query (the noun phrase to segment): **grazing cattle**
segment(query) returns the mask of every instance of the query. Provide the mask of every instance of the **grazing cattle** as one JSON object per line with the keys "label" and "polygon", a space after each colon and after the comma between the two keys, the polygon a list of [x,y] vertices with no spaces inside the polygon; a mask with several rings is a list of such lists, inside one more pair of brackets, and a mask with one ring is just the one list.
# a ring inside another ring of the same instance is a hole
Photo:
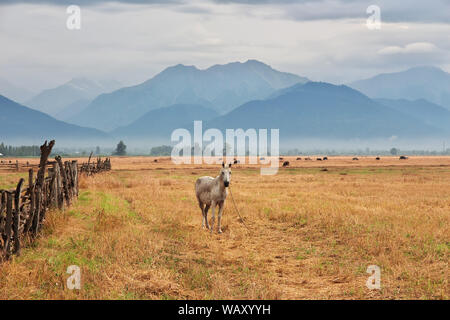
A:
{"label": "grazing cattle", "polygon": [[356,161],[360,160],[356,157],[355,156],[352,160]]}
{"label": "grazing cattle", "polygon": [[316,158],[317,161],[322,161],[322,158]]}
{"label": "grazing cattle", "polygon": [[282,161],[283,159],[283,157],[279,157],[279,160]]}
{"label": "grazing cattle", "polygon": [[157,160],[156,158],[154,161],[155,163],[159,161]]}
{"label": "grazing cattle", "polygon": [[402,160],[406,160],[409,158],[406,156],[400,156],[400,158],[398,159]]}
{"label": "grazing cattle", "polygon": [[238,164],[241,162],[239,160],[235,159],[234,160],[233,164]]}
{"label": "grazing cattle", "polygon": [[323,160],[328,160],[328,157],[323,157]]}
{"label": "grazing cattle", "polygon": [[301,160],[301,157],[297,157],[296,160]]}
{"label": "grazing cattle", "polygon": [[[227,188],[229,185],[231,178],[231,163],[227,166],[222,162],[222,168],[218,176],[214,178],[208,176],[200,177],[195,184],[195,190],[200,209],[202,210],[202,227],[206,227],[212,234],[215,220],[215,208],[217,205],[219,209],[218,214],[218,233],[222,233],[221,226],[221,221],[224,204],[227,196]],[[211,221],[211,225],[208,224],[207,216],[209,208],[211,208],[212,214]]]}
{"label": "grazing cattle", "polygon": [[284,161],[282,166],[285,167],[289,166],[289,161]]}
{"label": "grazing cattle", "polygon": [[376,157],[376,160],[380,160],[380,157]]}

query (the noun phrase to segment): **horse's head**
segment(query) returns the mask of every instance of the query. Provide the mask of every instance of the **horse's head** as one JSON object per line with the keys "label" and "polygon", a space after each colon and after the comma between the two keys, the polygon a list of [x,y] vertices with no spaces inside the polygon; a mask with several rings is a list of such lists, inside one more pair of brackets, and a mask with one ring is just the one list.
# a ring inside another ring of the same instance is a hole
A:
{"label": "horse's head", "polygon": [[226,166],[225,163],[222,163],[222,168],[220,174],[222,180],[223,180],[225,188],[226,187],[228,187],[231,180],[231,163]]}

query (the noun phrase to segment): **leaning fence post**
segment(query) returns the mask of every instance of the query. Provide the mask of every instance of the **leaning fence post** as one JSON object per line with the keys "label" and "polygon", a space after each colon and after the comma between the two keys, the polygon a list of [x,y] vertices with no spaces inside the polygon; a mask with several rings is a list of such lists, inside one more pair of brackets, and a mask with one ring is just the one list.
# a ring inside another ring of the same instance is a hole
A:
{"label": "leaning fence post", "polygon": [[45,172],[48,158],[55,143],[55,140],[52,140],[47,146],[47,140],[40,148],[41,153],[39,169],[37,174],[36,183],[37,185],[42,186],[43,186],[44,181],[45,177]]}
{"label": "leaning fence post", "polygon": [[35,213],[33,219],[33,223],[32,227],[33,231],[33,234],[36,238],[39,229],[40,219],[40,215],[42,203],[42,196],[41,194],[42,190],[40,186],[36,186],[35,191],[35,202],[36,200]]}
{"label": "leaning fence post", "polygon": [[72,163],[72,169],[74,177],[74,182],[75,194],[78,198],[79,191],[78,176],[78,162],[77,160],[73,160]]}
{"label": "leaning fence post", "polygon": [[25,180],[22,178],[19,182],[16,189],[15,193],[14,204],[14,211],[13,230],[14,248],[13,253],[20,255],[20,236],[19,232],[20,222],[20,216],[21,196],[23,184]]}
{"label": "leaning fence post", "polygon": [[7,200],[6,208],[7,212],[6,214],[5,231],[5,236],[6,236],[4,248],[4,254],[8,259],[10,252],[10,247],[12,228],[12,221],[13,217],[12,202],[13,202],[12,197],[12,193],[10,192],[6,192]]}
{"label": "leaning fence post", "polygon": [[33,173],[33,169],[29,169],[29,175],[28,179],[30,200],[30,205],[29,214],[26,218],[26,219],[23,232],[25,233],[28,232],[32,222],[34,214],[35,199],[34,192]]}
{"label": "leaning fence post", "polygon": [[74,192],[73,187],[73,180],[72,169],[69,161],[65,161],[64,164],[67,176],[68,182],[68,184],[69,196],[71,200],[73,197]]}
{"label": "leaning fence post", "polygon": [[58,163],[57,162],[55,167],[56,171],[56,175],[57,195],[58,208],[62,210],[64,210],[64,203],[63,190],[61,174],[60,168]]}
{"label": "leaning fence post", "polygon": [[62,177],[64,192],[65,197],[67,206],[71,205],[70,204],[70,200],[68,186],[67,176],[66,171],[62,163],[61,157],[59,155],[55,157],[55,158],[58,163],[61,175],[62,175]]}

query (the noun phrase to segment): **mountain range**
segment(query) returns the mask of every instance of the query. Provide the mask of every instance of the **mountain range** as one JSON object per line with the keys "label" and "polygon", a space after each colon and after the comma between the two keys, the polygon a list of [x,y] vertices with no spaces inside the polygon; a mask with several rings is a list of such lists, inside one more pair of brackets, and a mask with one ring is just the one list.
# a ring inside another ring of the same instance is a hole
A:
{"label": "mountain range", "polygon": [[24,102],[26,101],[35,95],[35,93],[25,88],[17,86],[13,84],[7,80],[2,78],[0,78],[0,95],[2,95],[19,102]]}
{"label": "mountain range", "polygon": [[92,99],[103,93],[107,93],[119,88],[121,84],[115,80],[101,81],[95,81],[84,78],[75,78],[55,88],[45,90],[40,93],[29,100],[25,102],[25,104],[37,110],[44,112],[61,120],[65,120],[80,112],[86,107],[88,106]]}
{"label": "mountain range", "polygon": [[80,145],[89,141],[100,140],[104,141],[108,139],[108,135],[96,129],[80,127],[57,120],[46,114],[19,104],[5,97],[0,95],[0,141],[14,142],[19,143],[28,143],[32,142],[38,144],[45,140],[55,139],[71,143],[76,142]]}
{"label": "mountain range", "polygon": [[148,111],[177,104],[187,104],[202,105],[210,108],[221,114],[225,113],[242,104],[251,100],[265,98],[277,90],[298,83],[306,83],[308,79],[290,73],[280,72],[261,62],[254,60],[249,60],[245,63],[235,62],[223,65],[215,65],[202,71],[194,66],[177,65],[167,68],[152,78],[139,85],[120,89],[108,94],[103,94],[92,101],[88,107],[77,115],[68,120],[73,123],[109,131],[121,126],[129,124],[138,119]]}
{"label": "mountain range", "polygon": [[209,108],[199,105],[178,104],[171,106],[157,109],[148,112],[137,120],[127,126],[120,127],[111,132],[111,135],[120,139],[135,139],[148,137],[152,137],[152,139],[158,139],[165,140],[170,139],[171,133],[178,128],[187,128],[191,129],[195,120],[200,120],[205,121],[210,120],[219,116],[217,112]]}
{"label": "mountain range", "polygon": [[439,128],[446,132],[450,132],[450,110],[438,105],[428,101],[424,99],[410,100],[402,99],[373,99],[377,102],[381,104],[392,108],[403,113],[413,117],[425,123],[425,124]]}
{"label": "mountain range", "polygon": [[[448,74],[440,69],[432,67],[413,68],[400,73],[384,74],[347,85],[335,85],[323,82],[311,82],[307,78],[278,71],[259,61],[249,60],[243,63],[237,62],[221,65],[216,65],[204,70],[191,66],[178,65],[168,68],[140,85],[122,88],[108,93],[102,93],[119,84],[115,82],[101,83],[82,78],[74,79],[54,89],[46,90],[30,100],[31,104],[49,114],[28,108],[2,96],[0,100],[0,140],[54,138],[69,139],[84,142],[83,139],[141,141],[147,144],[157,141],[170,142],[170,134],[176,127],[192,130],[193,120],[204,120],[204,128],[244,128],[280,128],[280,139],[314,138],[321,139],[389,139],[394,138],[416,139],[420,138],[445,139],[450,137],[450,110],[435,101],[446,103]],[[64,122],[54,118],[70,119]]]}
{"label": "mountain range", "polygon": [[207,122],[207,127],[223,129],[228,128],[280,128],[280,139],[307,138],[339,138],[344,139],[355,138],[368,139],[376,137],[387,138],[394,136],[403,137],[433,136],[443,132],[439,129],[405,113],[376,102],[356,90],[344,85],[337,86],[328,83],[314,82],[309,82],[305,84],[298,84],[286,89],[266,100],[253,101],[246,103],[227,114]]}
{"label": "mountain range", "polygon": [[413,100],[424,99],[444,107],[450,110],[450,74],[438,68],[429,66],[415,67],[401,72],[380,74],[371,78],[354,82],[348,85],[372,98],[403,99]]}

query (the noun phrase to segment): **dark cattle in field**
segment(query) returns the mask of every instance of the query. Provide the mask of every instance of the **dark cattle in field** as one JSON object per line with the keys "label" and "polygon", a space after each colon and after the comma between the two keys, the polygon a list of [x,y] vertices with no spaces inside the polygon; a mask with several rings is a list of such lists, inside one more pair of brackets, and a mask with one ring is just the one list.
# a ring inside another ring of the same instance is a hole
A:
{"label": "dark cattle in field", "polygon": [[235,164],[239,164],[240,162],[240,161],[236,159],[235,158],[233,163]]}
{"label": "dark cattle in field", "polygon": [[283,161],[283,157],[279,157],[280,162],[282,159]]}
{"label": "dark cattle in field", "polygon": [[376,157],[376,160],[380,160],[380,157]]}
{"label": "dark cattle in field", "polygon": [[323,160],[328,160],[328,157],[323,157]]}
{"label": "dark cattle in field", "polygon": [[319,161],[322,161],[322,158],[318,158],[315,160]]}
{"label": "dark cattle in field", "polygon": [[357,157],[354,157],[352,160],[356,161],[359,160]]}
{"label": "dark cattle in field", "polygon": [[289,161],[284,161],[282,166],[285,167],[289,166]]}
{"label": "dark cattle in field", "polygon": [[301,160],[301,157],[297,157],[296,160]]}
{"label": "dark cattle in field", "polygon": [[401,160],[405,160],[409,158],[406,156],[400,156],[399,160],[400,159]]}
{"label": "dark cattle in field", "polygon": [[158,162],[157,158],[156,160],[155,158],[154,162]]}

